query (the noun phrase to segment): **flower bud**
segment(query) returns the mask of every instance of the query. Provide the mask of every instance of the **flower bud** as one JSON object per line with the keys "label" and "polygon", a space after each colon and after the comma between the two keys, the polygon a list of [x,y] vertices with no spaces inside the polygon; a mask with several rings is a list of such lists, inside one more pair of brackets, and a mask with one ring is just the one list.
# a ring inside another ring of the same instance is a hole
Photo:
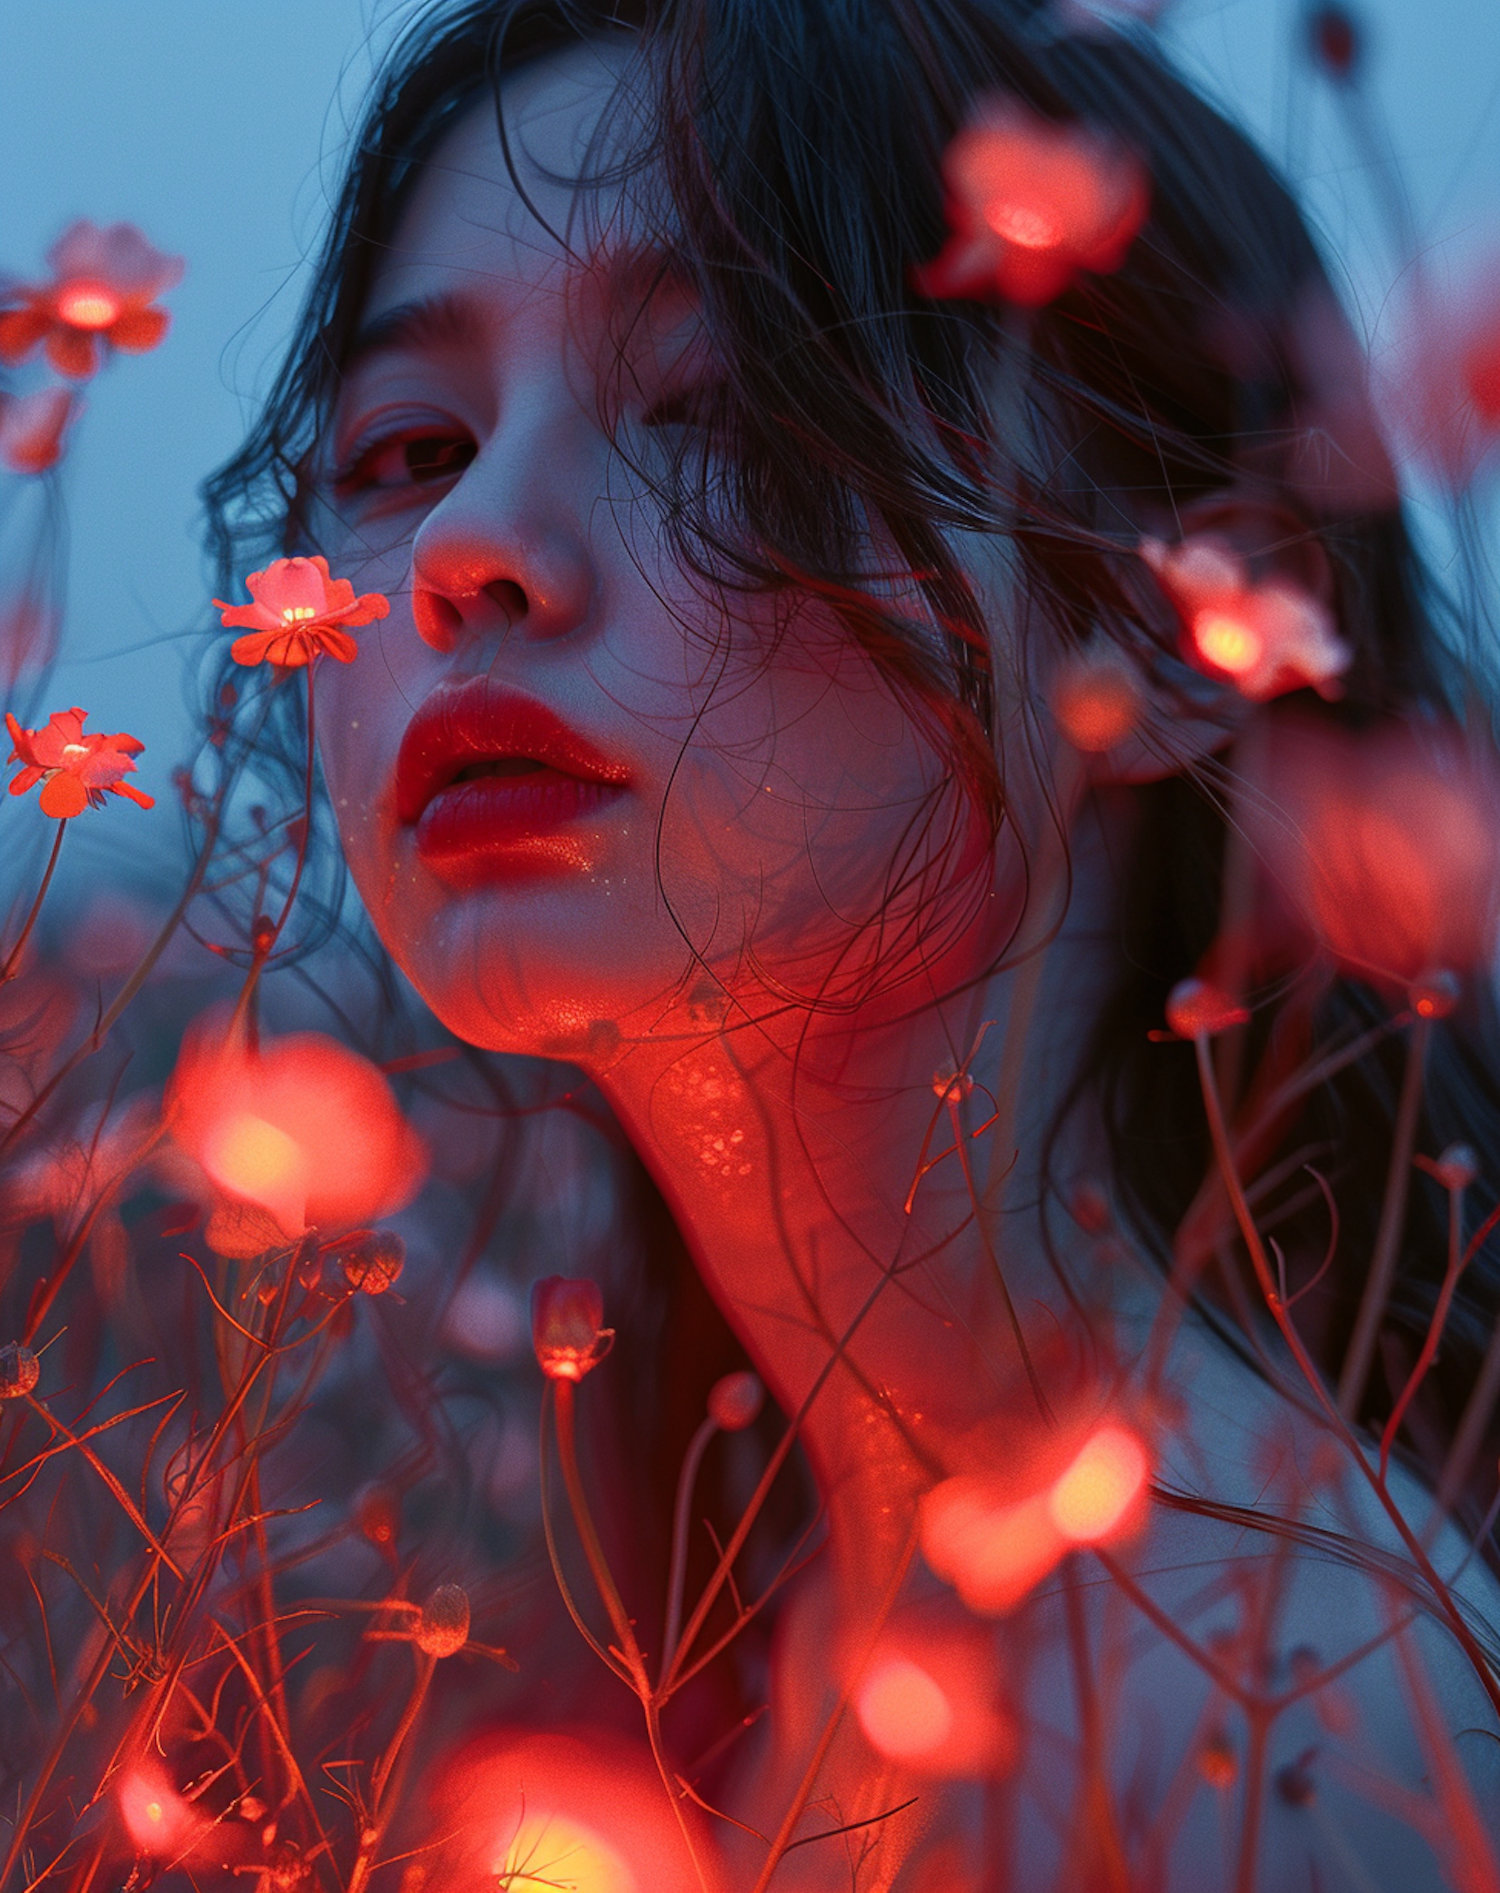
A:
{"label": "flower bud", "polygon": [[757,1419],[764,1403],[765,1388],[759,1377],[751,1371],[743,1370],[725,1375],[716,1382],[710,1391],[707,1402],[708,1413],[721,1429],[728,1432],[744,1430]]}
{"label": "flower bud", "polygon": [[1464,1190],[1474,1183],[1479,1173],[1479,1162],[1476,1152],[1468,1144],[1456,1142],[1446,1147],[1436,1159],[1417,1158],[1418,1165],[1425,1170],[1446,1190],[1457,1192]]}
{"label": "flower bud", "polygon": [[1166,1020],[1171,1031],[1186,1039],[1214,1036],[1249,1021],[1249,1012],[1221,988],[1199,978],[1188,978],[1177,983],[1169,993],[1166,1006]]}
{"label": "flower bud", "polygon": [[360,1532],[371,1544],[384,1551],[393,1551],[399,1537],[401,1522],[401,1504],[399,1492],[389,1485],[373,1482],[363,1487],[356,1496],[353,1509],[355,1522]]}
{"label": "flower bud", "polygon": [[1349,10],[1339,5],[1325,5],[1316,8],[1308,18],[1308,31],[1312,51],[1319,64],[1336,80],[1345,81],[1351,77],[1359,61],[1362,48],[1358,23]]}
{"label": "flower bud", "polygon": [[935,1096],[944,1103],[966,1101],[973,1093],[975,1086],[973,1078],[966,1072],[958,1071],[952,1064],[945,1064],[934,1073],[931,1087]]}
{"label": "flower bud", "polygon": [[539,1365],[548,1378],[578,1382],[604,1358],[614,1341],[614,1330],[603,1328],[603,1297],[598,1285],[590,1280],[553,1276],[537,1281],[532,1287],[531,1302],[533,1345]]}
{"label": "flower bud", "polygon": [[31,1393],[38,1383],[40,1370],[38,1358],[31,1350],[15,1341],[0,1347],[0,1400],[23,1397]]}
{"label": "flower bud", "polygon": [[405,1261],[405,1246],[401,1237],[393,1231],[358,1231],[337,1245],[338,1259],[346,1281],[353,1290],[375,1296],[388,1292],[401,1276]]}
{"label": "flower bud", "polygon": [[456,1583],[448,1583],[438,1587],[423,1606],[414,1641],[421,1652],[436,1659],[454,1655],[468,1641],[470,1625],[470,1604],[466,1591]]}

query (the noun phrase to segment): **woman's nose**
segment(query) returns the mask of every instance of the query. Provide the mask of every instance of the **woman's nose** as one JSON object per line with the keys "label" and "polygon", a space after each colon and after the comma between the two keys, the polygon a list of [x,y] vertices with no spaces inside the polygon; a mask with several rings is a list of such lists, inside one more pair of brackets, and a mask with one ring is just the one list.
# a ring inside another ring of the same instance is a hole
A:
{"label": "woman's nose", "polygon": [[491,437],[417,530],[412,553],[412,597],[415,625],[425,644],[447,653],[467,639],[504,636],[513,631],[538,639],[563,636],[586,622],[596,586],[590,547],[581,526],[584,498],[562,441],[550,438],[544,426],[504,426]]}

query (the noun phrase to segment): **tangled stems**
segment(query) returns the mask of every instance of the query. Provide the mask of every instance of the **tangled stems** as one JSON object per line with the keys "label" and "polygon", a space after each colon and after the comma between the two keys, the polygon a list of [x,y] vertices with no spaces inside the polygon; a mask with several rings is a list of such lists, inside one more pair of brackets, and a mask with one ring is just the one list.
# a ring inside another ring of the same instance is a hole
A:
{"label": "tangled stems", "polygon": [[1289,1314],[1238,1174],[1214,1072],[1209,1032],[1200,1030],[1193,1038],[1202,1092],[1217,1166],[1265,1303],[1307,1386],[1400,1537],[1437,1608],[1468,1659],[1493,1708],[1500,1714],[1500,1683],[1453,1598],[1392,1496],[1382,1470],[1371,1466],[1343,1411],[1328,1391]]}

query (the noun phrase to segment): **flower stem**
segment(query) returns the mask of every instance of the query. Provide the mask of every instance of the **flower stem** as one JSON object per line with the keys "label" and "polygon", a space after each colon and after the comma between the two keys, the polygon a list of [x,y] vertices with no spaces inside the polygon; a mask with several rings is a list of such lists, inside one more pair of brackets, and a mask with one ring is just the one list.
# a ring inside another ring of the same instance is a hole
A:
{"label": "flower stem", "polygon": [[39,889],[19,937],[0,968],[0,985],[14,977],[21,957],[36,924],[56,868],[68,822],[66,818],[58,821],[56,835]]}
{"label": "flower stem", "polygon": [[667,1609],[660,1674],[665,1677],[672,1662],[682,1621],[690,1506],[704,1451],[717,1431],[717,1424],[711,1415],[703,1420],[691,1440],[681,1468],[676,1495]]}
{"label": "flower stem", "polygon": [[1405,1224],[1409,1182],[1431,1030],[1430,1020],[1418,1017],[1410,1039],[1376,1241],[1353,1332],[1338,1383],[1338,1403],[1345,1416],[1354,1416],[1365,1390],[1381,1320],[1387,1304]]}
{"label": "flower stem", "polygon": [[632,1683],[644,1702],[651,1694],[644,1661],[630,1621],[608,1565],[586,1498],[577,1458],[575,1420],[576,1383],[563,1377],[553,1381],[559,1456],[570,1506],[595,1586],[604,1605],[619,1645],[619,1652],[630,1672]]}

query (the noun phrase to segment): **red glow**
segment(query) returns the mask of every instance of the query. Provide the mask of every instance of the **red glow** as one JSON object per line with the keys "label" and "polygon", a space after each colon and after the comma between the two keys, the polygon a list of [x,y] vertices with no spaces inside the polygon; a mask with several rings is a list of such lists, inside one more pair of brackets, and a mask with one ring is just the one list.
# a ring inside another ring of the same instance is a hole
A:
{"label": "red glow", "polygon": [[1080,655],[1067,661],[1060,669],[1052,689],[1052,712],[1065,737],[1074,747],[1086,753],[1104,753],[1118,746],[1137,726],[1144,706],[1141,689],[1134,671],[1124,657],[1111,652],[1098,655]]}
{"label": "red glow", "polygon": [[930,297],[999,297],[1033,307],[1053,300],[1079,273],[1117,270],[1147,213],[1148,195],[1144,171],[1135,159],[1090,130],[1045,119],[1012,100],[991,98],[950,144],[944,163],[951,236],[938,257],[915,274],[919,292]]}
{"label": "red glow", "polygon": [[1178,983],[1169,994],[1166,1009],[1168,1029],[1185,1039],[1216,1035],[1248,1021],[1250,1014],[1221,988],[1201,979],[1191,978]]}
{"label": "red glow", "polygon": [[331,577],[327,561],[320,556],[277,559],[263,571],[252,573],[245,583],[253,601],[248,605],[230,605],[214,599],[225,627],[248,627],[251,634],[236,640],[230,649],[234,661],[248,667],[267,661],[289,668],[305,666],[321,653],[343,663],[353,662],[358,646],[343,627],[364,625],[389,614],[389,600],[381,593],[356,594],[350,580]]}
{"label": "red glow", "polygon": [[1323,603],[1302,588],[1280,578],[1252,583],[1243,560],[1224,542],[1206,534],[1188,538],[1174,547],[1146,538],[1139,549],[1184,621],[1184,656],[1205,674],[1232,683],[1243,696],[1258,702],[1309,686],[1328,698],[1339,694],[1338,680],[1352,661],[1352,651],[1336,634],[1331,613]]}
{"label": "red glow", "polygon": [[1014,1729],[1000,1707],[1003,1694],[992,1632],[979,1626],[951,1604],[913,1606],[898,1614],[887,1627],[852,1693],[853,1706],[864,1737],[879,1754],[915,1773],[953,1778],[1000,1774],[1012,1764],[1016,1750]]}
{"label": "red glow", "polygon": [[1135,1434],[1118,1425],[1106,1424],[1096,1431],[1051,1490],[1048,1509],[1053,1523],[1068,1542],[1079,1545],[1101,1543],[1116,1534],[1131,1514],[1146,1487],[1150,1464],[1144,1445]]}
{"label": "red glow", "polygon": [[924,1500],[921,1518],[921,1546],[927,1562],[936,1575],[950,1583],[967,1607],[984,1616],[1000,1616],[1015,1608],[1060,1559],[1067,1547],[1049,1512],[1045,1492],[1015,1503],[1001,1500],[993,1483],[975,1475],[959,1475],[935,1487]]}
{"label": "red glow", "polygon": [[979,1615],[1000,1616],[1012,1611],[1073,1547],[1102,1543],[1130,1534],[1142,1520],[1151,1460],[1136,1431],[1112,1420],[1094,1425],[1063,1460],[1049,1447],[1049,1465],[1038,1468],[1034,1489],[1018,1494],[1013,1474],[960,1474],[934,1487],[924,1498],[920,1520],[920,1545],[930,1569],[953,1587],[964,1604]]}
{"label": "red glow", "polygon": [[168,1093],[165,1112],[175,1139],[228,1197],[264,1209],[289,1238],[308,1226],[334,1230],[372,1221],[409,1201],[425,1175],[425,1149],[401,1116],[385,1077],[368,1061],[323,1035],[307,1033],[267,1040],[254,1052],[239,1038],[230,1039],[225,1014],[216,1011],[187,1035]]}
{"label": "red glow", "polygon": [[41,346],[52,368],[73,380],[87,379],[101,366],[101,342],[125,352],[143,352],[158,346],[169,328],[168,312],[153,306],[155,298],[181,278],[183,262],[156,250],[135,226],[123,223],[103,228],[82,219],[69,227],[47,253],[54,280],[19,290],[19,305],[0,312],[0,360],[15,365]]}
{"label": "red glow", "polygon": [[490,1738],[471,1745],[451,1767],[437,1794],[444,1831],[457,1834],[456,1858],[439,1882],[456,1893],[541,1893],[541,1889],[575,1888],[577,1893],[699,1893],[700,1883],[674,1814],[648,1759],[606,1737],[549,1734]]}
{"label": "red glow", "polygon": [[942,1745],[952,1732],[954,1715],[948,1699],[929,1672],[904,1657],[890,1657],[870,1672],[857,1693],[856,1707],[860,1722],[871,1744],[888,1756],[896,1759],[921,1758]]}
{"label": "red glow", "polygon": [[117,320],[121,310],[121,301],[106,285],[85,281],[65,285],[57,294],[56,305],[60,319],[78,328],[95,331],[107,329]]}
{"label": "red glow", "polygon": [[148,1760],[125,1772],[117,1792],[121,1817],[138,1852],[160,1858],[180,1858],[192,1844],[205,1823],[190,1805],[172,1786],[164,1770]]}
{"label": "red glow", "polygon": [[[1263,754],[1255,795],[1245,798],[1244,819],[1268,871],[1317,941],[1344,969],[1406,989],[1438,967],[1461,972],[1489,962],[1500,914],[1500,848],[1495,819],[1500,773],[1492,754],[1451,726],[1390,725],[1355,735],[1298,719],[1279,728]],[[1453,996],[1439,980],[1428,997],[1434,1017]]]}
{"label": "red glow", "polygon": [[22,795],[38,783],[43,784],[39,802],[43,813],[60,820],[75,816],[91,805],[102,806],[105,791],[128,798],[144,808],[154,807],[154,799],[123,780],[135,768],[134,757],[143,752],[144,744],[127,734],[83,733],[87,712],[76,707],[52,714],[45,729],[25,731],[8,711],[4,719],[13,745],[9,760],[23,765],[8,787],[12,795]]}

